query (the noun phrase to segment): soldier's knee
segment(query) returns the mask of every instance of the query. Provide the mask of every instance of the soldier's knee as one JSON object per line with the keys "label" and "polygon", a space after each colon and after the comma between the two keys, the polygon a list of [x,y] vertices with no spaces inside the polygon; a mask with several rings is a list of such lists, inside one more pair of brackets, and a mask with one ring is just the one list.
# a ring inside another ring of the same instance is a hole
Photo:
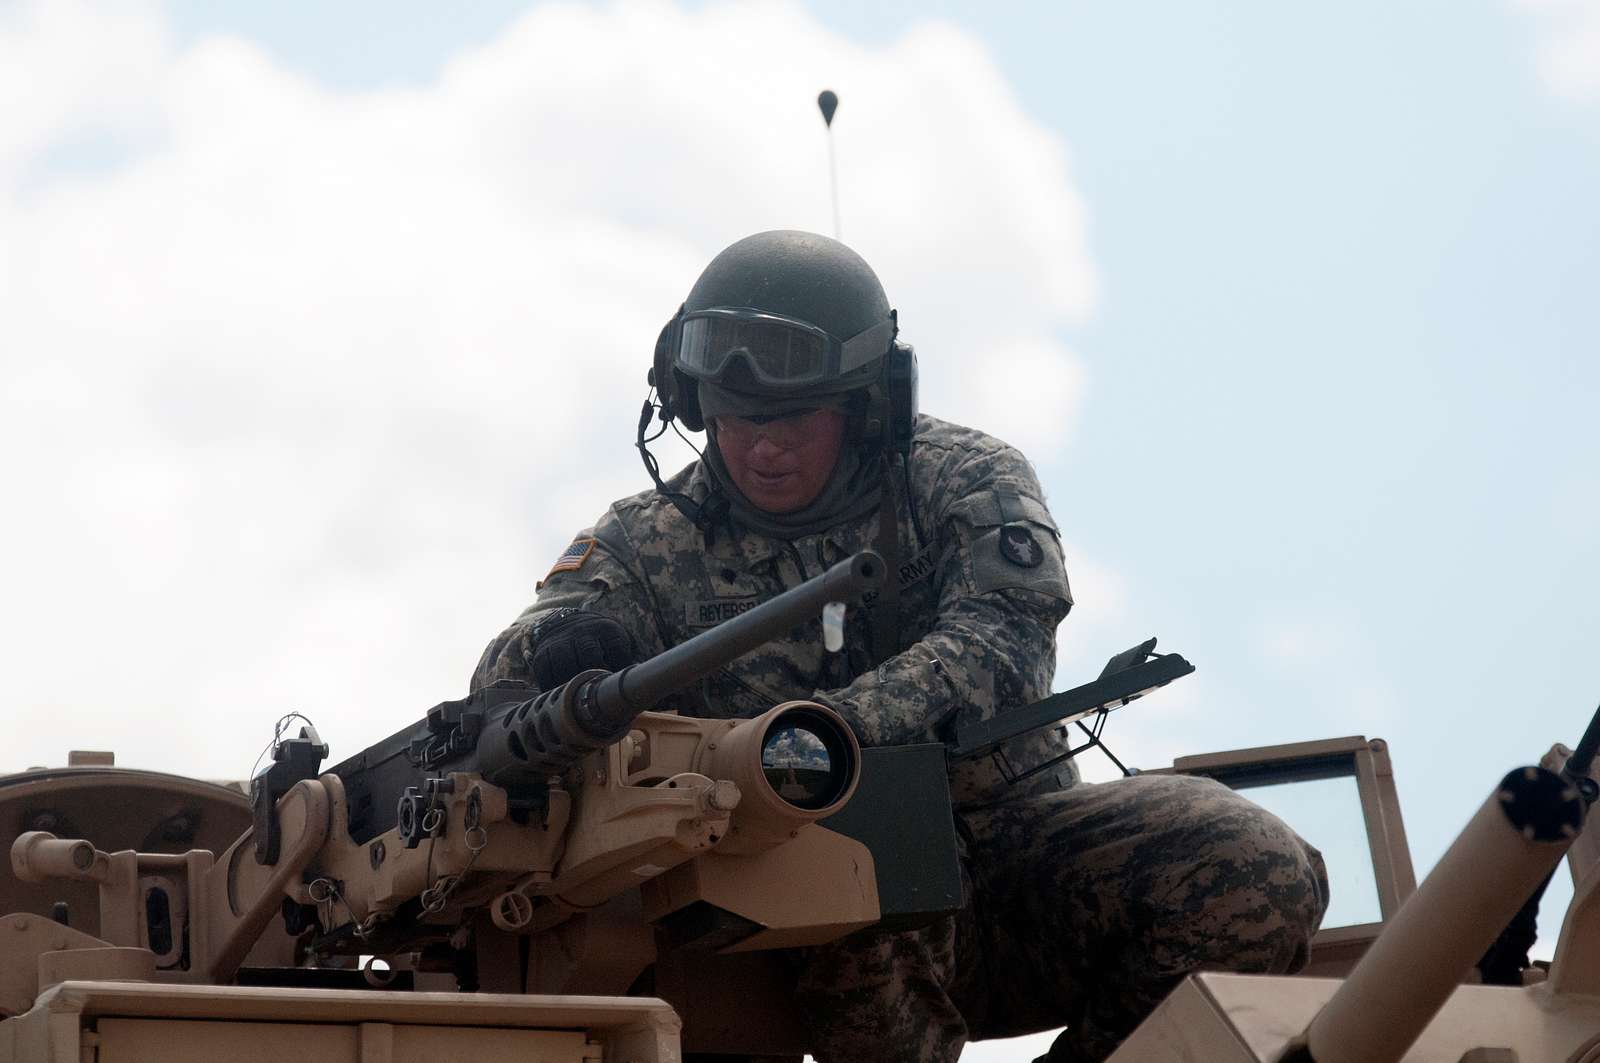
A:
{"label": "soldier's knee", "polygon": [[1156,920],[1166,926],[1175,946],[1174,961],[1184,966],[1217,968],[1252,973],[1282,973],[1299,969],[1307,962],[1311,940],[1329,903],[1327,877],[1321,854],[1274,815],[1224,787],[1205,780],[1193,780],[1191,811],[1204,820],[1204,826],[1186,829],[1189,845],[1166,877],[1167,888],[1151,899]]}

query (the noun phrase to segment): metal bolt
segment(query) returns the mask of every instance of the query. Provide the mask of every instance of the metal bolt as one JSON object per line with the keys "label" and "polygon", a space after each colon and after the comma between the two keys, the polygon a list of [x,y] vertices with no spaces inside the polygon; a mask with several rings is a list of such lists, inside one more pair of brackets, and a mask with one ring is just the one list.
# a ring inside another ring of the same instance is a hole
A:
{"label": "metal bolt", "polygon": [[728,780],[717,780],[708,790],[706,796],[707,805],[712,809],[719,811],[731,811],[738,806],[741,795],[736,784]]}
{"label": "metal bolt", "polygon": [[607,778],[607,774],[604,768],[597,768],[594,775],[595,783],[599,785],[605,784]]}

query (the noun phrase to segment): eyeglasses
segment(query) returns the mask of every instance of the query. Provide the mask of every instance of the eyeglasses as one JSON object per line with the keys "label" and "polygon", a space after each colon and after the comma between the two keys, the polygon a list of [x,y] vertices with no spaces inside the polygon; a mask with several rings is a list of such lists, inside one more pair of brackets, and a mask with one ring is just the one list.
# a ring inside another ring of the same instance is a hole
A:
{"label": "eyeglasses", "polygon": [[749,449],[760,439],[764,438],[783,450],[796,450],[818,436],[818,424],[814,416],[823,411],[812,409],[777,417],[745,418],[730,416],[714,417],[719,444],[737,449]]}
{"label": "eyeglasses", "polygon": [[897,331],[893,316],[843,341],[809,323],[750,309],[715,308],[687,313],[681,321],[675,361],[678,368],[695,379],[716,381],[736,356],[741,356],[758,382],[768,387],[797,388],[834,379],[885,356]]}

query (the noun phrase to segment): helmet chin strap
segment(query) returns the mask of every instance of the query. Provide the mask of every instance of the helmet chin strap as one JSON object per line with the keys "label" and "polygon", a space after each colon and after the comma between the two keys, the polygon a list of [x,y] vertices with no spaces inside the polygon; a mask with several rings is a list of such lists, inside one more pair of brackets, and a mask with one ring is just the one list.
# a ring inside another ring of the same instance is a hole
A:
{"label": "helmet chin strap", "polygon": [[697,502],[688,495],[667,489],[659,474],[659,463],[647,445],[662,436],[670,425],[670,419],[663,414],[663,429],[646,439],[646,432],[654,413],[659,407],[648,394],[642,407],[636,433],[636,445],[647,472],[659,493],[665,497],[702,533],[708,547],[714,543],[717,525],[727,525],[729,512],[729,501],[714,488],[703,502]]}

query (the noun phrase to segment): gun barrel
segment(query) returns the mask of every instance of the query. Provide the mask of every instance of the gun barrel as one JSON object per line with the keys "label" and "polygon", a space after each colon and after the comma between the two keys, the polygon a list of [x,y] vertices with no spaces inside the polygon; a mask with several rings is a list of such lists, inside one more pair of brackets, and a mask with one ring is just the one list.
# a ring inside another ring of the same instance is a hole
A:
{"label": "gun barrel", "polygon": [[99,855],[91,843],[80,839],[60,839],[45,831],[29,831],[17,836],[11,848],[12,871],[20,881],[41,882],[54,878],[93,880],[104,877],[104,857]]}
{"label": "gun barrel", "polygon": [[475,746],[480,770],[492,781],[564,770],[588,753],[620,740],[641,712],[816,616],[830,602],[855,602],[881,585],[888,573],[880,555],[865,550],[838,563],[824,573],[657,656],[614,673],[594,672],[580,674],[563,686],[515,707],[486,728]]}
{"label": "gun barrel", "polygon": [[628,719],[650,708],[664,697],[706,677],[732,661],[785,634],[815,616],[829,602],[853,603],[882,584],[886,568],[879,554],[865,550],[838,563],[824,573],[653,658],[620,671],[602,681],[596,695],[597,708],[604,712],[628,713]]}
{"label": "gun barrel", "polygon": [[1557,774],[1529,766],[1507,774],[1423,882],[1398,911],[1304,1033],[1306,1055],[1317,1063],[1396,1063],[1405,1055],[1470,969],[1537,886],[1559,862],[1583,826],[1586,809],[1577,790]]}

